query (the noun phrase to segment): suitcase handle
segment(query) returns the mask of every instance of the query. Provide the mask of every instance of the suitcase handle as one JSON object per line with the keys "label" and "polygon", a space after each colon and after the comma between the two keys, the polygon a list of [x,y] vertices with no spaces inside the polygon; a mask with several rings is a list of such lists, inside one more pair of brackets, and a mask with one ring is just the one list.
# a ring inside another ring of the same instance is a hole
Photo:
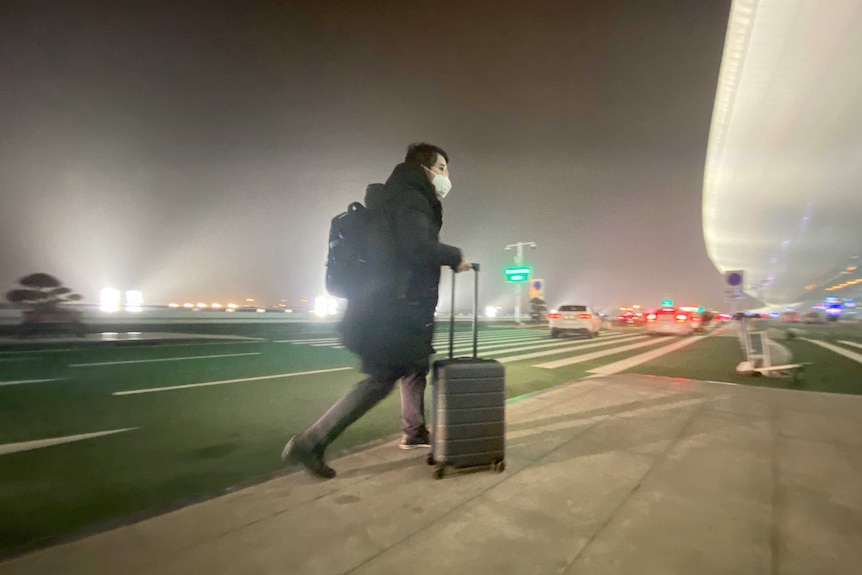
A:
{"label": "suitcase handle", "polygon": [[[472,263],[472,268],[475,273],[474,280],[474,289],[473,312],[472,324],[473,344],[473,352],[472,356],[475,360],[478,355],[478,274],[480,267],[480,263]],[[456,273],[453,268],[451,295],[449,341],[449,358],[452,359],[454,355],[454,338],[455,316],[455,279]]]}

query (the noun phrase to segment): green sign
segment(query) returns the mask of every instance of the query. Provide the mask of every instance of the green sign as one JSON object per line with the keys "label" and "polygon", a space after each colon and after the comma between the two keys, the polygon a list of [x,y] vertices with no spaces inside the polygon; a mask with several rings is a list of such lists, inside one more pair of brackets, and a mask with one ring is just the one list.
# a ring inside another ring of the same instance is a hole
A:
{"label": "green sign", "polygon": [[665,300],[660,304],[664,307],[669,307],[673,306],[673,301],[671,300]]}
{"label": "green sign", "polygon": [[512,267],[504,269],[504,273],[506,277],[506,282],[519,283],[528,281],[531,271],[532,271],[530,267],[521,266],[519,267]]}

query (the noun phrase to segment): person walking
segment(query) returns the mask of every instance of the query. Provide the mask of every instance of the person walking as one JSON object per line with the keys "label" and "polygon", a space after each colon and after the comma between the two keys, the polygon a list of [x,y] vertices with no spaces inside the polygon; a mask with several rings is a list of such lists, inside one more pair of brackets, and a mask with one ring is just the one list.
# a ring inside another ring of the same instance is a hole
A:
{"label": "person walking", "polygon": [[473,265],[464,258],[460,249],[440,242],[439,235],[442,225],[442,201],[451,189],[448,154],[439,147],[425,143],[409,145],[404,162],[397,165],[384,185],[370,185],[365,202],[369,209],[383,209],[391,243],[391,257],[383,269],[380,285],[369,294],[349,301],[341,326],[342,340],[345,347],[359,356],[365,377],[309,427],[289,440],[282,451],[284,465],[300,465],[313,475],[322,478],[334,478],[337,472],[324,461],[325,449],[352,424],[387,396],[398,381],[402,381],[402,438],[400,446],[406,449],[429,445],[429,439],[424,417],[424,395],[433,347],[434,313],[436,309],[441,268],[447,265],[459,273],[471,269]]}

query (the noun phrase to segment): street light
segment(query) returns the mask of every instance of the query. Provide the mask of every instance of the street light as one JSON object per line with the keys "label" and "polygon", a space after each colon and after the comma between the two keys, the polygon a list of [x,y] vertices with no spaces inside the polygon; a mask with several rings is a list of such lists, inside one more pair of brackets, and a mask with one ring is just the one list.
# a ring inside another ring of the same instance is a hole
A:
{"label": "street light", "polygon": [[[523,266],[523,248],[527,246],[534,250],[537,246],[537,244],[533,242],[516,242],[518,243],[508,245],[505,247],[505,251],[510,251],[515,250],[515,266]],[[521,283],[516,283],[515,286],[516,301],[515,306],[515,320],[516,324],[520,324],[520,310],[522,295]]]}

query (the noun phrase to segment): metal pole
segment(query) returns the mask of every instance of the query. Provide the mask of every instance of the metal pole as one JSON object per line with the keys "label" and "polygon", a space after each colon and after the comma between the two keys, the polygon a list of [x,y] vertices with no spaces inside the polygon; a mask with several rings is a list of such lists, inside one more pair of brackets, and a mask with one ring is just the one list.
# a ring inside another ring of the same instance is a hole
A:
{"label": "metal pole", "polygon": [[[533,242],[517,242],[517,243],[506,246],[506,251],[515,248],[515,265],[519,267],[524,265],[523,250],[524,246],[528,246],[535,249],[538,246]],[[522,296],[522,282],[518,282],[515,286],[515,322],[520,325],[520,312]]]}
{"label": "metal pole", "polygon": [[[515,323],[520,325],[520,310],[522,295],[521,288],[522,282],[517,282],[515,288],[516,299],[515,306]],[[516,249],[515,265],[519,267],[523,265],[523,243],[519,242]]]}
{"label": "metal pole", "polygon": [[455,279],[456,273],[454,269],[452,271],[451,300],[450,316],[449,335],[449,358],[452,359],[454,352],[454,341],[455,319]]}

